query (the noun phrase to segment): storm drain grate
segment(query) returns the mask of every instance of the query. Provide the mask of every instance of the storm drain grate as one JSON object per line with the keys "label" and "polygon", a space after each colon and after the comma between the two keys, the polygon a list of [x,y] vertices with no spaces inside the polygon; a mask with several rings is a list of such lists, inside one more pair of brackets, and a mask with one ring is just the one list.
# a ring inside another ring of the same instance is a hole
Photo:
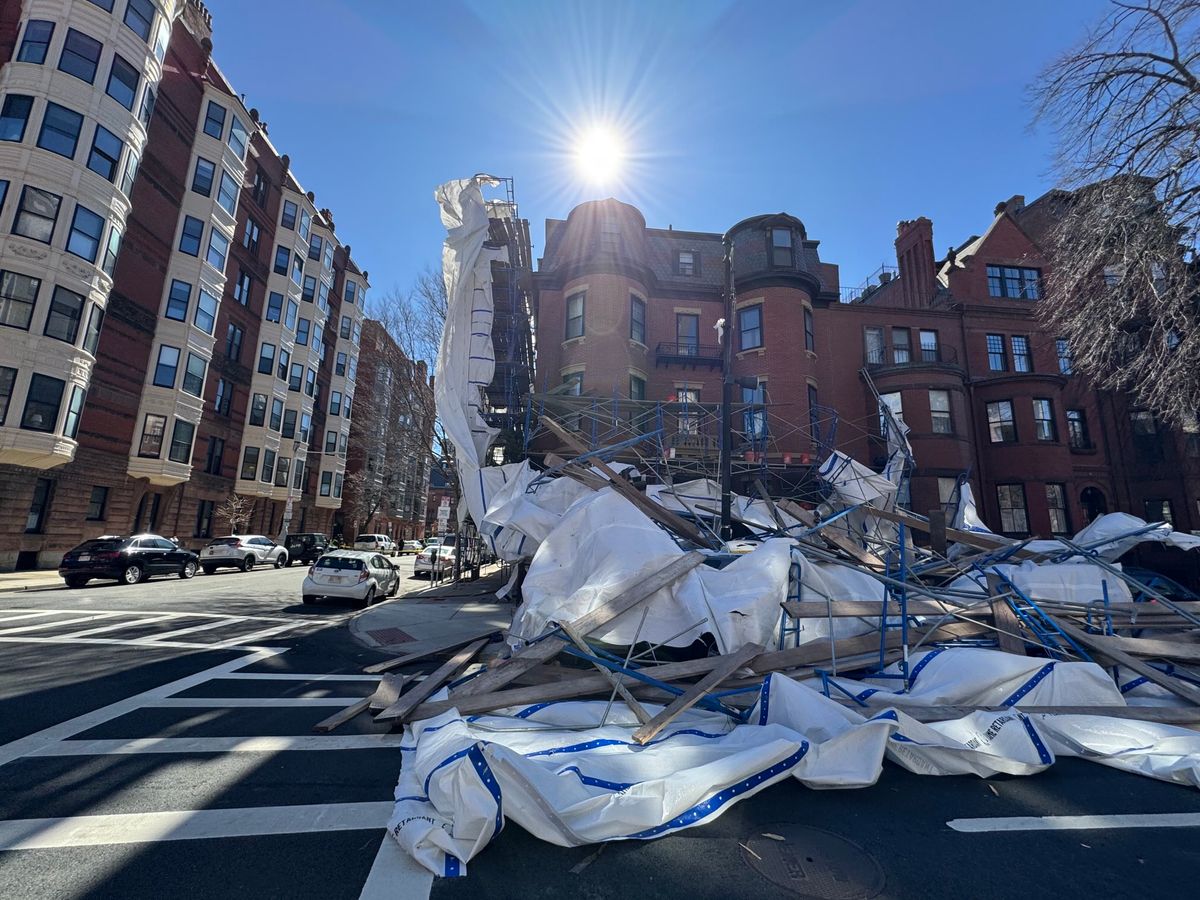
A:
{"label": "storm drain grate", "polygon": [[816,828],[789,823],[766,826],[742,842],[741,856],[750,867],[776,885],[804,897],[822,900],[864,900],[877,896],[885,886],[885,875],[878,862],[860,846],[838,835]]}
{"label": "storm drain grate", "polygon": [[369,630],[366,632],[372,639],[381,644],[393,644],[411,642],[415,640],[412,636],[400,629],[393,627],[383,629]]}

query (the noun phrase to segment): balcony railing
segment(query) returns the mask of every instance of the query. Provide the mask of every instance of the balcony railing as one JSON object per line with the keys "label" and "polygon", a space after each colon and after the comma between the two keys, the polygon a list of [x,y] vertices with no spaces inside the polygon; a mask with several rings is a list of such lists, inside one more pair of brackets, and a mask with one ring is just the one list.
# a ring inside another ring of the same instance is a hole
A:
{"label": "balcony railing", "polygon": [[656,348],[656,364],[663,365],[707,366],[713,368],[720,368],[722,361],[722,351],[720,346],[712,345],[703,345],[696,342],[688,342],[660,342]]}
{"label": "balcony railing", "polygon": [[867,350],[863,356],[867,368],[934,366],[941,365],[958,366],[958,358],[956,350],[952,347],[922,347],[918,348],[893,346]]}

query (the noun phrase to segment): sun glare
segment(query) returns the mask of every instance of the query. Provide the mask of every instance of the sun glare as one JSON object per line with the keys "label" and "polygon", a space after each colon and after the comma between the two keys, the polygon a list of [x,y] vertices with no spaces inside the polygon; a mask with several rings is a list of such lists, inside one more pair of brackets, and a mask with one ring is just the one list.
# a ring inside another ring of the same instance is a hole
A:
{"label": "sun glare", "polygon": [[575,148],[575,161],[578,172],[584,179],[598,185],[610,184],[620,176],[625,155],[625,150],[619,137],[611,128],[604,126],[594,126],[579,136]]}

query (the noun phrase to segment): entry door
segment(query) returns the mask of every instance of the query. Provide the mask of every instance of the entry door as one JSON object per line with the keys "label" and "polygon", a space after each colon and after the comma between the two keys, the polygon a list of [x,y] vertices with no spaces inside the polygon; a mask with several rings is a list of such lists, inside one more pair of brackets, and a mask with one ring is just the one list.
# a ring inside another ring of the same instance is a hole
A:
{"label": "entry door", "polygon": [[677,314],[677,342],[679,355],[697,355],[699,344],[699,316],[692,314]]}

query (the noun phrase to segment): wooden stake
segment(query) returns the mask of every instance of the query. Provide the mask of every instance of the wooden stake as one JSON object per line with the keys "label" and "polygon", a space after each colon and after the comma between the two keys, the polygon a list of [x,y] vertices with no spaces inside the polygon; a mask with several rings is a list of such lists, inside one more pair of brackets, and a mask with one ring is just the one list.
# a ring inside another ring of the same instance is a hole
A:
{"label": "wooden stake", "polygon": [[383,675],[373,694],[349,706],[315,725],[313,730],[319,733],[328,733],[366,711],[373,705],[380,706],[390,705],[397,699],[404,684],[412,675]]}

